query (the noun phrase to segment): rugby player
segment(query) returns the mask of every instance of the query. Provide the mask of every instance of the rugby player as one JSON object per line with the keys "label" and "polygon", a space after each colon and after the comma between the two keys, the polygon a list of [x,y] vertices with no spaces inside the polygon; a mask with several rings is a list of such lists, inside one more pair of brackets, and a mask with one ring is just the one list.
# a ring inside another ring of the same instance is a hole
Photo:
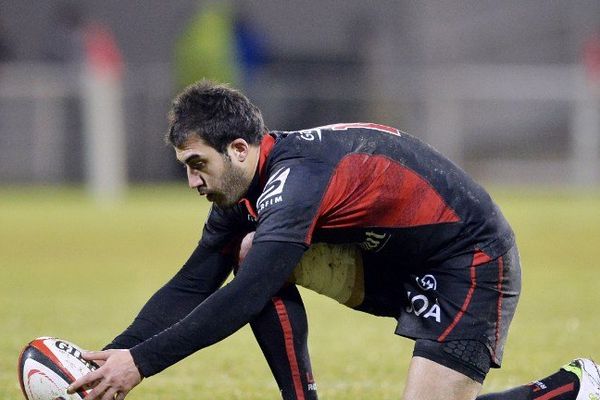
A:
{"label": "rugby player", "polygon": [[[130,326],[100,352],[87,353],[86,357],[104,365],[74,382],[71,392],[88,383],[96,386],[87,399],[120,400],[145,377],[152,376],[195,352],[225,338],[249,323],[272,371],[284,399],[317,399],[307,346],[307,318],[296,284],[329,296],[350,308],[399,321],[395,333],[415,340],[403,398],[407,400],[443,399],[452,400],[584,400],[600,399],[600,375],[597,364],[587,359],[576,359],[548,377],[504,392],[478,396],[490,368],[500,368],[507,334],[521,290],[520,261],[512,229],[486,191],[441,154],[409,134],[387,126],[371,123],[345,123],[292,132],[266,131],[261,113],[244,95],[228,87],[204,81],[188,87],[173,102],[167,139],[187,172],[189,186],[213,203],[199,244],[181,270],[148,301]],[[221,286],[233,269],[235,276],[229,284]]]}

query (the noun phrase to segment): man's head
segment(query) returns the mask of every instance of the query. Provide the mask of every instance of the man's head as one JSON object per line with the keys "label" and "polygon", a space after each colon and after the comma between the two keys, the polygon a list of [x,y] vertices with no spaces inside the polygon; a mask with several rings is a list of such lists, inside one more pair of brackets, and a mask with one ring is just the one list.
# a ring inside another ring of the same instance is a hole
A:
{"label": "man's head", "polygon": [[177,159],[185,165],[188,177],[189,186],[196,189],[202,195],[206,195],[208,200],[224,208],[230,207],[238,202],[248,190],[255,172],[258,161],[260,141],[264,131],[264,125],[260,111],[240,93],[225,86],[203,81],[186,88],[174,101],[169,116],[169,129],[166,139],[175,148]]}
{"label": "man's head", "polygon": [[169,115],[169,128],[166,138],[167,142],[177,148],[181,148],[190,137],[198,137],[221,153],[225,153],[226,146],[237,138],[241,138],[251,145],[259,144],[265,129],[261,111],[255,106],[241,93],[225,85],[221,85],[205,80],[189,86],[185,89],[174,99]]}

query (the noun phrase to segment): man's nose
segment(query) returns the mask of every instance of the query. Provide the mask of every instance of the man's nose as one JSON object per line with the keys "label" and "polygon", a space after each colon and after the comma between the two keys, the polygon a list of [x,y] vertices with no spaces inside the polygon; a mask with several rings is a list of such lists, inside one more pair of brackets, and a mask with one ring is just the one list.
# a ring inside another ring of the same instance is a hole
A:
{"label": "man's nose", "polygon": [[190,188],[197,188],[204,185],[204,181],[201,177],[200,174],[188,167],[187,172],[188,184]]}

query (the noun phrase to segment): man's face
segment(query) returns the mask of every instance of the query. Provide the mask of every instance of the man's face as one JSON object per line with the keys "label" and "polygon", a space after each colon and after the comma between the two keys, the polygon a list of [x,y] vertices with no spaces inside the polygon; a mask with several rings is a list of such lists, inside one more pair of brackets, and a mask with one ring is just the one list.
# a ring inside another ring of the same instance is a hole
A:
{"label": "man's face", "polygon": [[175,148],[177,158],[186,168],[189,186],[195,189],[202,195],[206,195],[207,199],[222,208],[228,208],[236,204],[244,195],[250,186],[251,180],[245,177],[243,166],[238,160],[232,146],[227,146],[227,154],[220,153],[201,139],[196,137],[191,137],[182,148]]}

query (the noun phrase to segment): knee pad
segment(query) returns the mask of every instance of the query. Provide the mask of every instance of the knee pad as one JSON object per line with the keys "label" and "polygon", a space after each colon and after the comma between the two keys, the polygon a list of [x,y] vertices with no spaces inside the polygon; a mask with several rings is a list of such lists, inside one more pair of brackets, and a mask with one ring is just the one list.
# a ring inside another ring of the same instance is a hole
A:
{"label": "knee pad", "polygon": [[432,340],[419,339],[416,342],[413,355],[423,357],[454,370],[482,384],[491,366],[491,359],[490,352],[486,345],[476,340],[454,340],[443,342],[439,342]]}

